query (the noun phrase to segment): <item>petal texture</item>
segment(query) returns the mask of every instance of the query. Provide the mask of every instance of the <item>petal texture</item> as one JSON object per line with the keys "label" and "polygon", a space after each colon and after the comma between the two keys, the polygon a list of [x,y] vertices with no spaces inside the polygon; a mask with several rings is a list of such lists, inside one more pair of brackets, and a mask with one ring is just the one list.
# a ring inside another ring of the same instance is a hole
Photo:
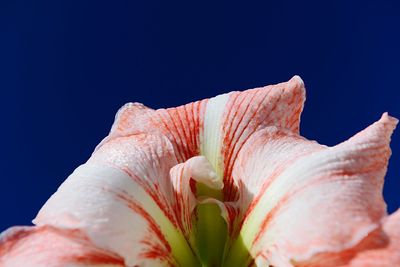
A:
{"label": "petal texture", "polygon": [[38,267],[50,267],[73,266],[78,267],[89,266],[120,267],[124,266],[123,259],[116,255],[101,249],[95,247],[84,234],[75,230],[61,230],[47,226],[42,227],[14,227],[9,229],[0,236],[0,266],[9,267],[33,266]]}
{"label": "petal texture", "polygon": [[382,197],[383,179],[390,154],[389,143],[391,134],[398,121],[384,114],[380,120],[347,141],[334,147],[324,147],[293,134],[270,127],[255,134],[245,145],[239,155],[233,173],[234,179],[241,189],[242,207],[249,207],[241,220],[240,238],[253,257],[266,264],[262,259],[268,259],[269,263],[275,266],[291,266],[294,262],[306,260],[321,252],[337,252],[354,246],[379,226],[382,219],[386,214],[386,206]]}
{"label": "petal texture", "polygon": [[202,139],[200,152],[206,156],[224,181],[224,201],[234,201],[238,199],[237,190],[232,179],[232,168],[239,152],[247,141],[249,137],[259,129],[268,126],[275,126],[289,130],[297,133],[299,129],[300,114],[303,108],[303,104],[305,99],[304,90],[304,84],[300,77],[296,76],[289,81],[275,85],[258,88],[241,92],[232,92],[228,94],[218,96],[208,101],[206,105],[203,126],[201,134]]}
{"label": "petal texture", "polygon": [[139,103],[129,103],[123,106],[118,112],[109,135],[99,144],[98,148],[109,141],[119,137],[135,135],[136,134],[155,134],[162,135],[170,141],[176,154],[177,160],[183,162],[188,159],[199,154],[200,138],[200,130],[203,126],[204,115],[206,106],[208,99],[195,102],[174,108],[153,110]]}
{"label": "petal texture", "polygon": [[400,210],[396,210],[398,211],[384,219],[383,226],[384,235],[377,239],[374,247],[360,251],[356,255],[351,261],[348,267],[385,267],[400,266]]}
{"label": "petal texture", "polygon": [[106,143],[97,150],[88,162],[77,169],[62,185],[59,189],[48,201],[41,210],[34,222],[38,225],[51,225],[55,227],[71,229],[80,229],[88,234],[91,240],[98,246],[123,256],[128,266],[138,265],[142,266],[155,259],[163,262],[163,266],[176,265],[174,256],[185,262],[191,260],[192,252],[178,227],[177,221],[169,201],[173,194],[173,188],[169,176],[169,169],[177,163],[170,143],[165,137],[150,135],[138,134],[132,136],[116,138]]}

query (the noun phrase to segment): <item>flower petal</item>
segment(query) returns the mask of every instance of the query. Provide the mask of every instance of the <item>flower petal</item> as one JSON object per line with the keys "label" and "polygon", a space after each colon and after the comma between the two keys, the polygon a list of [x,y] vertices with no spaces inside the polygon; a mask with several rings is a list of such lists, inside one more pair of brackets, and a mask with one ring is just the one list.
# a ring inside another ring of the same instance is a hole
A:
{"label": "flower petal", "polygon": [[0,236],[0,266],[14,267],[27,266],[27,262],[31,266],[38,266],[54,267],[71,266],[81,267],[86,266],[107,266],[111,267],[124,266],[124,260],[117,255],[95,247],[84,234],[75,230],[62,230],[47,226],[41,227],[14,227],[9,229]]}
{"label": "flower petal", "polygon": [[[155,255],[156,250],[166,262],[172,262],[171,240],[183,244],[184,229],[180,229],[177,217],[172,205],[174,189],[169,177],[169,170],[175,165],[203,152],[209,161],[213,159],[213,154],[221,154],[222,150],[209,152],[200,151],[205,147],[218,143],[222,144],[223,136],[232,133],[229,129],[221,131],[219,140],[212,140],[213,130],[208,118],[212,117],[216,101],[225,97],[221,96],[213,99],[195,102],[176,108],[153,110],[137,103],[126,104],[117,114],[115,122],[108,137],[102,141],[89,161],[76,170],[44,206],[35,221],[39,225],[50,225],[63,228],[78,228],[87,232],[89,237],[99,246],[113,251],[124,257],[127,264],[133,264],[145,255]],[[276,124],[288,128],[298,129],[298,117],[303,101],[296,101],[303,96],[301,79],[295,77],[290,82],[264,88],[232,93],[223,106],[219,105],[222,120],[220,124],[221,130],[233,124],[232,135],[229,139],[232,144],[238,139],[245,138],[261,124]],[[235,114],[231,112],[234,108],[245,115],[238,120]],[[223,214],[235,214],[229,205],[226,212],[222,208]],[[266,116],[257,114],[272,114]],[[131,225],[136,225],[133,231]],[[173,232],[172,237],[167,232]],[[191,248],[181,248],[186,251]],[[206,120],[207,127],[203,127]],[[221,207],[221,203],[216,204]]]}
{"label": "flower petal", "polygon": [[184,231],[187,240],[190,240],[191,247],[196,248],[196,253],[204,266],[220,266],[227,236],[227,229],[226,224],[228,212],[223,202],[218,199],[221,194],[223,186],[222,180],[218,179],[214,169],[209,162],[204,156],[198,156],[190,159],[184,163],[179,164],[171,169],[171,178],[174,186],[175,192],[174,210],[176,211],[177,217],[181,219],[178,222]]}
{"label": "flower petal", "polygon": [[[192,103],[175,108],[154,110],[137,103],[129,103],[119,110],[109,135],[101,142],[88,162],[77,169],[47,202],[34,221],[39,225],[51,225],[55,227],[70,229],[80,229],[86,232],[91,240],[98,246],[112,251],[124,257],[126,264],[137,264],[145,259],[157,257],[169,265],[177,255],[185,255],[186,260],[192,257],[192,252],[185,241],[189,234],[173,206],[176,190],[170,180],[169,171],[172,167],[199,154],[205,155],[217,172],[213,183],[222,187],[222,175],[230,187],[232,183],[228,169],[221,169],[218,164],[226,164],[230,168],[237,153],[246,140],[257,128],[267,125],[276,125],[298,132],[299,115],[304,101],[304,86],[300,78],[295,77],[289,82],[241,92],[236,92]],[[216,198],[204,198],[201,203],[213,203],[219,206],[225,219],[232,222],[237,213],[237,207],[231,201],[237,200],[228,196],[226,205]],[[176,251],[172,252],[171,241]],[[185,208],[191,208],[188,202]],[[201,182],[212,182],[209,179]]]}
{"label": "flower petal", "polygon": [[77,169],[61,186],[42,208],[34,222],[39,225],[51,225],[58,228],[79,229],[87,234],[91,241],[97,246],[114,252],[123,257],[127,266],[140,265],[157,260],[167,266],[177,263],[184,265],[197,265],[193,254],[179,228],[172,208],[169,204],[173,193],[173,189],[169,176],[169,169],[177,163],[171,143],[164,136],[137,134],[132,136],[115,138],[102,145],[93,155],[88,162]]}
{"label": "flower petal", "polygon": [[391,134],[398,120],[384,114],[380,120],[347,141],[334,147],[328,148],[303,139],[295,135],[271,127],[257,132],[248,140],[238,156],[233,173],[235,182],[242,185],[241,197],[243,205],[248,205],[249,210],[244,219],[240,233],[239,240],[242,244],[259,263],[265,258],[270,264],[278,266],[291,266],[291,262],[306,260],[319,253],[340,251],[354,246],[380,225],[380,221],[385,215],[385,204],[382,198],[382,186],[390,151],[388,146]]}
{"label": "flower petal", "polygon": [[210,99],[207,103],[204,117],[203,130],[201,134],[201,148],[200,152],[206,156],[214,167],[217,173],[224,181],[224,201],[235,201],[238,197],[237,192],[232,179],[232,169],[239,151],[250,136],[259,129],[268,126],[277,126],[297,133],[299,128],[299,120],[305,98],[304,93],[304,84],[300,77],[294,76],[290,81],[274,85],[248,90],[241,92],[233,92]]}
{"label": "flower petal", "polygon": [[[400,209],[393,214],[384,219],[383,228],[385,234],[384,238],[378,240],[381,245],[380,247],[362,251],[357,254],[351,261],[347,267],[387,267],[400,266]],[[386,244],[383,247],[382,244]]]}
{"label": "flower petal", "polygon": [[178,161],[183,162],[190,158],[199,154],[200,136],[199,134],[203,124],[203,118],[206,104],[209,99],[205,99],[174,108],[153,110],[139,103],[129,103],[125,105],[119,110],[117,114],[109,135],[98,145],[97,149],[109,141],[119,137],[135,135],[136,134],[153,134],[165,136],[171,143],[175,152]]}
{"label": "flower petal", "polygon": [[337,252],[323,253],[314,256],[310,259],[302,262],[297,262],[293,264],[297,267],[367,267],[378,266],[383,267],[400,266],[400,245],[399,241],[400,217],[400,209],[396,213],[384,218],[380,227],[371,232],[355,246],[348,249]]}
{"label": "flower petal", "polygon": [[[195,208],[200,202],[197,195],[195,194],[197,182],[207,185],[210,189],[220,190],[223,186],[222,182],[216,178],[216,174],[212,166],[204,156],[196,156],[183,163],[177,165],[172,168],[170,172],[172,183],[174,188],[173,209],[176,213],[176,217],[181,219],[178,222],[183,230],[187,239],[193,241],[191,235],[193,226],[192,215]],[[191,244],[195,247],[194,243]]]}
{"label": "flower petal", "polygon": [[118,111],[114,124],[109,135],[98,147],[115,138],[142,133],[152,134],[157,133],[167,137],[173,146],[178,162],[183,162],[194,156],[203,155],[210,161],[218,176],[223,176],[225,181],[225,200],[232,201],[237,197],[233,192],[231,174],[233,164],[238,152],[246,141],[258,128],[268,126],[278,126],[298,133],[300,116],[305,98],[304,84],[300,77],[296,76],[284,83],[238,92],[232,92],[209,99],[198,101],[174,108],[153,110],[138,103],[128,103]]}

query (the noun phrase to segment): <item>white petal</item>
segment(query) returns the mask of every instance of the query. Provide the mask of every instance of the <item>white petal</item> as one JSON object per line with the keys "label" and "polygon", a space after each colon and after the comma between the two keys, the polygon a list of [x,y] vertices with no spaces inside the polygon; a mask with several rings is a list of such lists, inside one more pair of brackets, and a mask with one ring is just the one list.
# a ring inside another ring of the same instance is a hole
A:
{"label": "white petal", "polygon": [[391,134],[397,122],[385,114],[382,119],[355,136],[348,141],[331,148],[323,147],[292,134],[272,128],[263,130],[252,136],[240,153],[233,172],[235,181],[242,184],[243,203],[249,207],[249,211],[245,216],[240,235],[245,246],[254,258],[261,254],[265,255],[272,265],[279,265],[284,258],[288,264],[292,261],[302,261],[310,258],[318,253],[340,251],[355,245],[372,231],[379,227],[380,221],[385,215],[385,204],[382,197],[382,186],[390,151],[388,145]]}
{"label": "white petal", "polygon": [[192,261],[194,256],[178,226],[170,203],[172,198],[173,190],[169,177],[169,170],[176,162],[170,143],[166,139],[159,136],[143,135],[135,135],[128,137],[121,137],[110,141],[101,146],[88,162],[77,169],[62,185],[43,207],[34,222],[39,225],[51,225],[58,228],[79,229],[87,233],[90,238],[97,246],[114,252],[124,257],[127,266],[139,265],[157,258],[167,265],[175,261]]}

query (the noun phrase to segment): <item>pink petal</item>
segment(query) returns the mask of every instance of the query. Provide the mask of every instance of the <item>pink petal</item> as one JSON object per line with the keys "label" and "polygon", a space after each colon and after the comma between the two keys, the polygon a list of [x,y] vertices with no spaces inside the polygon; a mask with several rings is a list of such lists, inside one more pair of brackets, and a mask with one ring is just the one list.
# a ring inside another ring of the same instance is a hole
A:
{"label": "pink petal", "polygon": [[[116,138],[144,133],[149,134],[158,134],[166,137],[171,143],[177,162],[183,162],[199,154],[205,155],[218,173],[219,166],[223,168],[222,173],[225,185],[224,189],[230,220],[232,222],[237,212],[232,201],[236,201],[237,197],[231,174],[233,163],[237,153],[246,141],[257,129],[271,125],[275,125],[298,133],[300,113],[303,107],[304,98],[304,85],[300,77],[296,76],[287,82],[240,92],[233,92],[210,99],[199,101],[175,108],[153,110],[137,103],[130,103],[121,108],[117,115],[109,136],[100,144],[98,148]],[[210,154],[205,152],[201,147],[211,146]],[[221,164],[212,161],[213,157],[222,159]],[[226,101],[215,101],[221,98],[226,98]]]}
{"label": "pink petal", "polygon": [[[156,260],[163,266],[169,266],[175,262],[173,249],[180,245],[187,246],[186,241],[179,229],[170,202],[173,193],[173,189],[169,176],[169,171],[177,162],[171,143],[165,137],[153,135],[138,134],[130,136],[114,138],[103,145],[94,153],[87,163],[77,168],[71,176],[62,184],[58,190],[45,204],[34,221],[38,225],[49,225],[63,229],[79,229],[87,234],[91,241],[97,246],[120,255],[124,258],[127,265],[143,265]],[[180,244],[170,244],[171,239]]]}
{"label": "pink petal", "polygon": [[[194,156],[202,154],[201,147],[207,145],[203,143],[212,143],[214,152],[222,156],[225,170],[224,177],[229,180],[234,160],[240,148],[250,135],[259,128],[267,126],[277,126],[298,132],[300,115],[305,98],[304,84],[300,77],[296,76],[287,82],[240,92],[232,92],[209,99],[198,101],[174,108],[153,110],[138,103],[131,103],[127,104],[119,110],[109,136],[105,138],[99,147],[110,140],[123,136],[128,136],[141,133],[151,134],[158,133],[168,138],[173,146],[178,162],[183,162]],[[225,97],[225,101],[214,101]],[[212,142],[214,137],[220,137]],[[211,135],[207,135],[208,131]]]}
{"label": "pink petal", "polygon": [[223,138],[222,153],[224,169],[225,190],[225,200],[230,201],[236,199],[235,190],[232,178],[232,169],[235,163],[238,153],[251,135],[261,128],[268,126],[275,126],[293,131],[298,134],[299,129],[300,115],[303,108],[305,97],[304,84],[300,77],[296,76],[289,81],[279,84],[232,94],[226,108],[223,120]]}
{"label": "pink petal", "polygon": [[139,103],[129,103],[123,106],[118,112],[111,130],[110,134],[99,144],[98,148],[110,140],[124,136],[129,136],[137,134],[157,134],[165,136],[171,143],[176,154],[178,161],[182,162],[190,158],[199,154],[200,138],[200,131],[203,126],[203,117],[208,99],[191,103],[179,107],[173,108],[153,110]]}
{"label": "pink petal", "polygon": [[381,120],[375,123],[346,142],[330,148],[308,141],[288,132],[270,127],[256,133],[247,142],[239,154],[233,170],[233,177],[236,184],[241,185],[241,204],[249,207],[244,219],[240,233],[252,256],[265,263],[263,259],[276,266],[291,266],[291,262],[305,261],[320,253],[341,251],[354,246],[380,225],[380,221],[385,215],[385,204],[382,197],[383,179],[390,154],[389,143],[391,134],[398,121],[384,114]]}
{"label": "pink petal", "polygon": [[400,266],[400,245],[399,241],[400,219],[400,209],[396,213],[384,218],[380,227],[371,232],[355,246],[343,251],[332,253],[321,253],[304,262],[297,262],[293,265],[297,267],[324,267],[328,266],[353,267],[368,267],[377,266],[379,267]]}
{"label": "pink petal", "polygon": [[374,247],[374,248],[361,251],[352,259],[348,267],[387,267],[400,266],[400,209],[386,218],[385,219],[383,225],[384,236],[377,239],[379,245]]}
{"label": "pink petal", "polygon": [[9,229],[0,236],[0,266],[9,267],[34,266],[58,267],[65,266],[124,266],[123,259],[116,255],[96,247],[91,243],[85,235],[76,230],[61,230],[47,226],[42,227],[14,227]]}

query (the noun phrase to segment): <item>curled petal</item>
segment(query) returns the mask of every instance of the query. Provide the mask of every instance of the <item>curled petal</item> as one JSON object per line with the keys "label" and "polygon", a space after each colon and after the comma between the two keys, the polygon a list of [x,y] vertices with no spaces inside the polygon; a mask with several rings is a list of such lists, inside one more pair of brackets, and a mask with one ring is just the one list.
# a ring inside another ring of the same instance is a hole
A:
{"label": "curled petal", "polygon": [[222,180],[220,180],[208,160],[203,156],[197,156],[190,159],[184,163],[179,164],[171,169],[171,177],[175,193],[174,210],[177,216],[179,224],[184,233],[187,240],[189,240],[191,247],[196,248],[196,253],[204,266],[220,266],[225,247],[227,236],[230,231],[229,222],[237,210],[236,203],[222,202],[221,197],[223,186]]}
{"label": "curled petal", "polygon": [[237,203],[224,202],[211,196],[203,195],[199,195],[197,191],[197,186],[201,184],[205,185],[212,190],[219,190],[223,189],[223,185],[222,181],[218,179],[214,169],[209,162],[204,156],[196,156],[183,163],[177,165],[172,168],[170,173],[175,195],[173,203],[173,209],[176,213],[176,217],[181,219],[178,222],[183,230],[188,239],[191,239],[190,234],[192,230],[193,223],[192,219],[195,208],[198,204],[215,204],[220,208],[222,219],[223,217],[228,224],[237,212],[238,214],[238,207]]}
{"label": "curled petal", "polygon": [[383,178],[385,173],[390,152],[389,146],[390,136],[398,120],[384,114],[380,120],[347,141],[331,148],[323,147],[292,134],[274,129],[266,129],[254,135],[240,153],[234,173],[235,181],[243,185],[244,204],[248,203],[246,194],[253,195],[254,199],[249,205],[249,212],[244,215],[240,238],[252,256],[267,259],[272,265],[289,266],[294,262],[304,261],[321,252],[338,252],[354,246],[371,232],[378,228],[385,213],[386,206],[382,197]]}
{"label": "curled petal", "polygon": [[174,189],[174,195],[172,205],[181,228],[184,232],[188,240],[192,240],[191,234],[192,230],[192,213],[199,202],[195,193],[197,183],[205,184],[210,188],[217,190],[222,189],[223,185],[221,181],[217,179],[215,171],[208,161],[204,156],[196,156],[183,163],[177,165],[172,168],[170,173],[172,182]]}
{"label": "curled petal", "polygon": [[71,266],[81,267],[86,266],[107,266],[111,267],[124,266],[124,262],[122,258],[117,255],[96,247],[84,234],[76,230],[63,230],[47,226],[41,227],[14,227],[9,229],[0,236],[0,266],[9,267],[32,266],[54,267]]}
{"label": "curled petal", "polygon": [[189,177],[200,183],[204,184],[210,188],[216,190],[220,190],[224,187],[222,181],[218,179],[216,174],[212,166],[209,162],[206,157],[202,156],[197,156],[192,158],[185,162],[184,176]]}

